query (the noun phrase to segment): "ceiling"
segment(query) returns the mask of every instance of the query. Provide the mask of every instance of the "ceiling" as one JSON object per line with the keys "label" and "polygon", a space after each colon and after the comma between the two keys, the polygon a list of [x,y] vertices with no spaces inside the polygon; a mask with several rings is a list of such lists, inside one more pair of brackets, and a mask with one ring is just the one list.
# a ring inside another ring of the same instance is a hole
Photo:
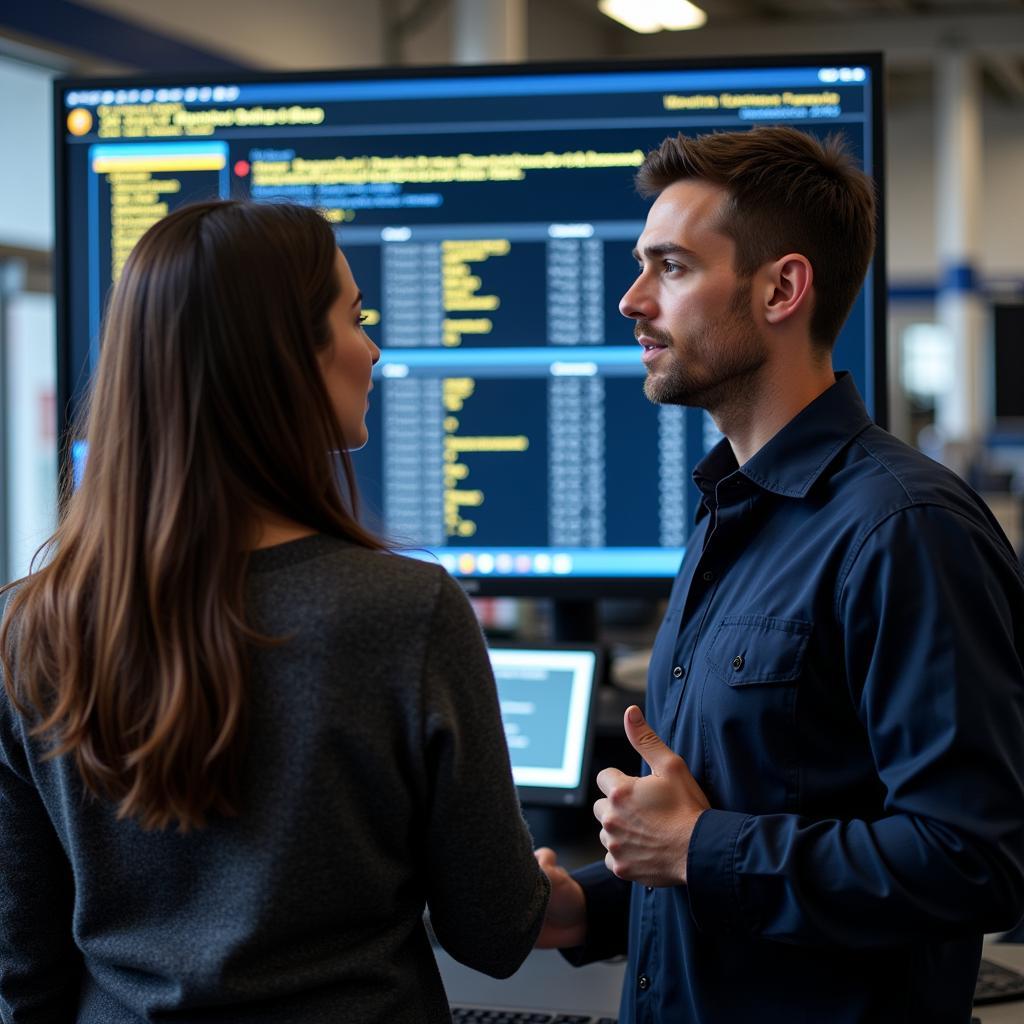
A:
{"label": "ceiling", "polygon": [[[889,103],[899,103],[927,97],[933,88],[935,66],[947,50],[966,50],[977,55],[987,95],[1000,102],[1024,105],[1024,0],[696,0],[708,14],[708,24],[700,31],[643,36],[614,26],[615,46],[632,55],[664,55],[696,56],[702,54],[813,52],[822,50],[883,51],[889,73]],[[555,0],[588,17],[603,19],[594,0]]]}
{"label": "ceiling", "polygon": [[[444,63],[452,60],[453,9],[461,0],[221,0],[216,5],[204,0],[27,0],[0,4],[0,50],[42,53],[60,70],[89,74],[133,70],[133,56],[144,51],[146,40],[181,56],[167,56],[165,71],[177,59],[203,63],[223,59],[230,66],[264,69],[403,63]],[[594,0],[524,0],[527,10],[527,56],[547,60],[613,57],[653,57],[883,50],[889,72],[889,102],[897,104],[930,98],[936,62],[951,48],[977,54],[987,95],[996,102],[1024,106],[1024,0],[698,0],[708,13],[708,25],[695,32],[636,34],[601,15]]]}
{"label": "ceiling", "polygon": [[1018,13],[1024,11],[1023,0],[705,0],[701,5],[714,20],[774,18],[815,19],[845,19],[871,17],[948,15],[981,16],[992,13]]}

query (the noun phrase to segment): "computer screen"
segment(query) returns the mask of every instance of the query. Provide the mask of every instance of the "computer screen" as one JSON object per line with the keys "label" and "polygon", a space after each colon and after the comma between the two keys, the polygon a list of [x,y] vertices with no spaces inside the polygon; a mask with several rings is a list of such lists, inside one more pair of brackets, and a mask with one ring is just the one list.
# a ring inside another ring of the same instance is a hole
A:
{"label": "computer screen", "polygon": [[566,806],[583,804],[588,794],[592,719],[600,662],[597,648],[567,647],[532,648],[491,646],[490,657],[497,686],[501,715],[509,748],[513,777],[523,805],[551,804]]}
{"label": "computer screen", "polygon": [[[399,548],[439,561],[473,593],[578,597],[666,592],[682,556],[697,498],[691,468],[720,437],[705,413],[648,402],[639,348],[617,304],[637,272],[631,254],[649,205],[634,190],[633,175],[647,152],[666,137],[783,122],[819,135],[841,131],[868,172],[879,179],[881,171],[881,65],[877,55],[552,66],[410,69],[248,77],[64,81],[57,84],[59,399],[63,413],[73,414],[96,363],[105,298],[134,242],[151,223],[182,203],[214,196],[295,201],[320,208],[331,221],[365,298],[370,332],[382,349],[368,419],[370,443],[353,457],[368,520]],[[884,420],[884,274],[881,249],[837,344],[835,366],[850,370],[876,419]],[[84,459],[81,439],[65,437],[66,450]]]}

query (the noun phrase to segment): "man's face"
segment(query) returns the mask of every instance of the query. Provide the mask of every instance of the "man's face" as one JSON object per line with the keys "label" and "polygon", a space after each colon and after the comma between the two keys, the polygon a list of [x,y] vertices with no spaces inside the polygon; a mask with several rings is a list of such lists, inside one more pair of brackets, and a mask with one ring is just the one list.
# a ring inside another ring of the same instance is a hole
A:
{"label": "man's face", "polygon": [[619,303],[620,312],[635,321],[634,334],[644,349],[642,357],[648,373],[643,389],[652,402],[702,407],[712,411],[737,398],[742,398],[767,358],[767,349],[751,314],[751,281],[739,278],[734,269],[735,244],[716,228],[718,211],[727,194],[722,188],[699,181],[680,181],[666,188],[654,202],[635,251],[639,267],[638,277]]}

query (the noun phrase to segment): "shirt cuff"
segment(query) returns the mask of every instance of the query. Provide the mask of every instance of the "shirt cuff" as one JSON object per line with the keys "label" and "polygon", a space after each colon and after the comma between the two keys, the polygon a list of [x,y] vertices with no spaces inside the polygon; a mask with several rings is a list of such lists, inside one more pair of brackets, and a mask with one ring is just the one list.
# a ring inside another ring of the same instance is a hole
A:
{"label": "shirt cuff", "polygon": [[751,816],[737,812],[709,809],[699,815],[690,840],[687,859],[687,884],[690,913],[698,929],[703,932],[715,932],[721,934],[734,934],[746,931],[742,917],[735,872],[736,848],[740,831]]}
{"label": "shirt cuff", "polygon": [[583,945],[559,950],[563,957],[575,967],[625,954],[627,945],[630,896],[633,884],[619,879],[607,869],[603,862],[597,862],[570,873],[583,889],[586,902],[586,940]]}

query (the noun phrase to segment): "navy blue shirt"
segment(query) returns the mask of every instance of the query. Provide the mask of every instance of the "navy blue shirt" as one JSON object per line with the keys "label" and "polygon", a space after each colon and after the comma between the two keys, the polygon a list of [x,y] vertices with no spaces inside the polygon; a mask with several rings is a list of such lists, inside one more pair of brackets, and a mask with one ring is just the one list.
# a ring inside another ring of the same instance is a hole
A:
{"label": "navy blue shirt", "polygon": [[688,764],[712,805],[698,820],[688,853],[688,886],[648,888],[619,881],[599,863],[576,874],[587,894],[588,944],[567,955],[578,963],[619,952],[628,914],[629,960],[620,1016],[621,1022],[871,1022],[968,1022],[983,933],[1010,928],[1024,911],[1024,577],[1011,547],[983,503],[959,478],[872,424],[849,376],[844,374],[741,468],[723,440],[693,473],[704,499],[651,656],[646,709],[650,725]]}

